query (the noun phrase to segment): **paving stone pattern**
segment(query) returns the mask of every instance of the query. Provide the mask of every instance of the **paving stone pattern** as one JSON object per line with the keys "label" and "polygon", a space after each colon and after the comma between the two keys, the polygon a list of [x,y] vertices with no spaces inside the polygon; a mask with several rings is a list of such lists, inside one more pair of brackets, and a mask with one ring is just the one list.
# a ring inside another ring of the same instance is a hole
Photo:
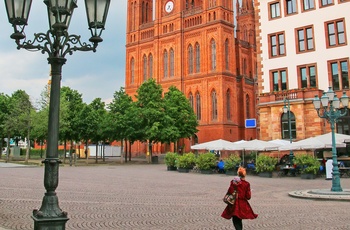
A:
{"label": "paving stone pattern", "polygon": [[[221,200],[227,189],[232,176],[217,174],[207,175],[193,172],[187,173],[180,173],[176,171],[167,171],[164,164],[149,165],[145,164],[121,165],[87,166],[72,167],[66,166],[60,167],[59,176],[59,185],[56,191],[58,195],[60,208],[68,213],[69,220],[66,225],[67,230],[81,229],[86,230],[122,230],[126,229],[191,230],[202,230],[233,229],[232,222],[220,217],[225,205]],[[293,230],[317,229],[332,230],[350,229],[350,203],[342,201],[303,199],[291,197],[287,194],[294,190],[317,189],[331,189],[331,181],[320,178],[313,180],[304,180],[296,177],[270,178],[263,178],[256,176],[248,176],[247,180],[251,183],[252,193],[251,205],[259,217],[254,220],[243,220],[244,229]],[[32,209],[39,209],[45,192],[43,184],[43,177],[44,167],[0,168],[0,227],[11,230],[32,229],[34,225],[31,217]],[[341,184],[343,188],[350,188],[350,178],[341,178]]]}

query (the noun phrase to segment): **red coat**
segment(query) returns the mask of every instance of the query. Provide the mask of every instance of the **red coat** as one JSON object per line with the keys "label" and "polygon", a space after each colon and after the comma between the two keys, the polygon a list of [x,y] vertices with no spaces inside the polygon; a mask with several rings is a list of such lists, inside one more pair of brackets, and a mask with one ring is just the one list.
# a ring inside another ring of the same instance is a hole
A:
{"label": "red coat", "polygon": [[258,215],[254,213],[248,201],[251,197],[250,183],[244,180],[239,181],[236,185],[236,183],[232,181],[230,182],[230,186],[227,193],[232,194],[232,191],[233,193],[236,186],[236,188],[238,193],[238,197],[236,200],[234,205],[227,205],[221,216],[226,219],[230,219],[233,217],[231,216],[236,216],[241,219],[253,219],[257,218]]}

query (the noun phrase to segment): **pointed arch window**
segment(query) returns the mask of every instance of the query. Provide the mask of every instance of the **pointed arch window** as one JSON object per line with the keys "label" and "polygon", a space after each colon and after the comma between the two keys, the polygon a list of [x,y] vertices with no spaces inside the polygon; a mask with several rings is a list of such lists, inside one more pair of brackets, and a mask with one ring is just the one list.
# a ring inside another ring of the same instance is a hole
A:
{"label": "pointed arch window", "polygon": [[214,38],[211,42],[211,70],[216,70],[216,44]]}
{"label": "pointed arch window", "polygon": [[148,59],[148,63],[149,77],[150,79],[153,78],[153,56],[154,55],[150,54]]}
{"label": "pointed arch window", "polygon": [[143,57],[143,81],[146,81],[147,79],[147,66],[148,62],[147,64],[147,58],[145,54]]}
{"label": "pointed arch window", "polygon": [[212,115],[212,120],[217,120],[217,97],[216,92],[214,89],[211,94],[211,99]]}
{"label": "pointed arch window", "polygon": [[229,89],[228,89],[226,93],[226,101],[227,115],[227,119],[230,120],[231,120],[231,93]]}
{"label": "pointed arch window", "polygon": [[170,77],[173,77],[174,75],[174,51],[171,47],[170,52]]}
{"label": "pointed arch window", "polygon": [[198,73],[200,72],[200,45],[197,43],[196,42],[195,49],[195,72]]}
{"label": "pointed arch window", "polygon": [[201,99],[200,94],[198,91],[196,94],[196,114],[197,120],[201,120]]}
{"label": "pointed arch window", "polygon": [[226,39],[225,44],[225,66],[226,70],[229,70],[229,43],[228,39]]}
{"label": "pointed arch window", "polygon": [[189,95],[189,100],[191,108],[194,109],[194,100],[193,95],[191,92]]}
{"label": "pointed arch window", "polygon": [[[282,139],[285,139],[290,140],[289,123],[290,120],[291,124],[291,131],[292,139],[296,139],[296,122],[294,113],[291,110],[290,112],[284,113],[282,114],[281,121],[281,131]],[[288,120],[288,116],[290,113],[290,117]]]}
{"label": "pointed arch window", "polygon": [[188,74],[192,74],[193,72],[193,48],[191,44],[190,44],[188,48]]}
{"label": "pointed arch window", "polygon": [[168,53],[166,49],[163,54],[163,72],[164,78],[167,78],[168,76]]}
{"label": "pointed arch window", "polygon": [[131,60],[130,66],[131,78],[131,83],[134,83],[135,77],[135,70],[134,72],[135,68],[135,61],[133,57]]}

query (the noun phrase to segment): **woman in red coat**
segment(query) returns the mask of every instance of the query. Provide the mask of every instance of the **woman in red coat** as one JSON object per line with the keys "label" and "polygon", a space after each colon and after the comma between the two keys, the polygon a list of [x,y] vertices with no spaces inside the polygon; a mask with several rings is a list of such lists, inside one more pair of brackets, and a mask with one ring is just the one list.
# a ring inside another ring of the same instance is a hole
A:
{"label": "woman in red coat", "polygon": [[248,201],[251,197],[250,183],[245,180],[246,172],[245,168],[239,166],[238,173],[237,171],[239,177],[235,177],[230,183],[230,187],[228,189],[227,194],[232,194],[236,190],[238,194],[234,205],[228,204],[221,216],[226,219],[231,219],[232,217],[233,224],[236,230],[241,230],[243,227],[242,223],[242,219],[255,219],[258,215],[254,213]]}

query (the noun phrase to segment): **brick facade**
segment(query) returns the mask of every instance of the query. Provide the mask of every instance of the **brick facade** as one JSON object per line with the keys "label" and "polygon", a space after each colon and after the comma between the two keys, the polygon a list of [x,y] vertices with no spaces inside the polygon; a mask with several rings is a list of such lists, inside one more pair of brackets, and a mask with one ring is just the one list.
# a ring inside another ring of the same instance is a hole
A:
{"label": "brick facade", "polygon": [[[236,27],[234,25],[234,6],[232,1],[172,1],[175,8],[167,13],[165,7],[168,1],[158,0],[129,0],[128,5],[126,49],[126,68],[125,87],[126,93],[133,96],[140,85],[147,79],[152,78],[163,87],[165,92],[172,84],[182,91],[188,99],[192,95],[194,99],[193,109],[197,113],[196,95],[200,94],[200,108],[199,131],[191,141],[183,140],[179,143],[185,146],[185,151],[190,151],[190,146],[196,142],[201,143],[221,138],[230,141],[256,139],[256,129],[245,129],[245,118],[255,118],[256,87],[255,83],[256,73],[255,28],[255,18],[253,4],[249,1],[243,1],[242,6],[236,5],[238,13]],[[137,143],[132,146],[132,153],[146,153],[146,144]],[[153,152],[161,152],[172,150],[172,146],[157,145],[153,147]],[[196,71],[196,46],[200,46],[200,68]],[[217,106],[217,117],[213,118],[213,107],[212,96],[215,91]],[[213,41],[215,41],[216,65],[213,69]],[[191,66],[189,59],[191,45],[193,49],[193,61]],[[166,52],[167,54],[168,66],[164,62]],[[173,66],[170,56],[173,51]],[[148,63],[152,59],[153,65]]]}

